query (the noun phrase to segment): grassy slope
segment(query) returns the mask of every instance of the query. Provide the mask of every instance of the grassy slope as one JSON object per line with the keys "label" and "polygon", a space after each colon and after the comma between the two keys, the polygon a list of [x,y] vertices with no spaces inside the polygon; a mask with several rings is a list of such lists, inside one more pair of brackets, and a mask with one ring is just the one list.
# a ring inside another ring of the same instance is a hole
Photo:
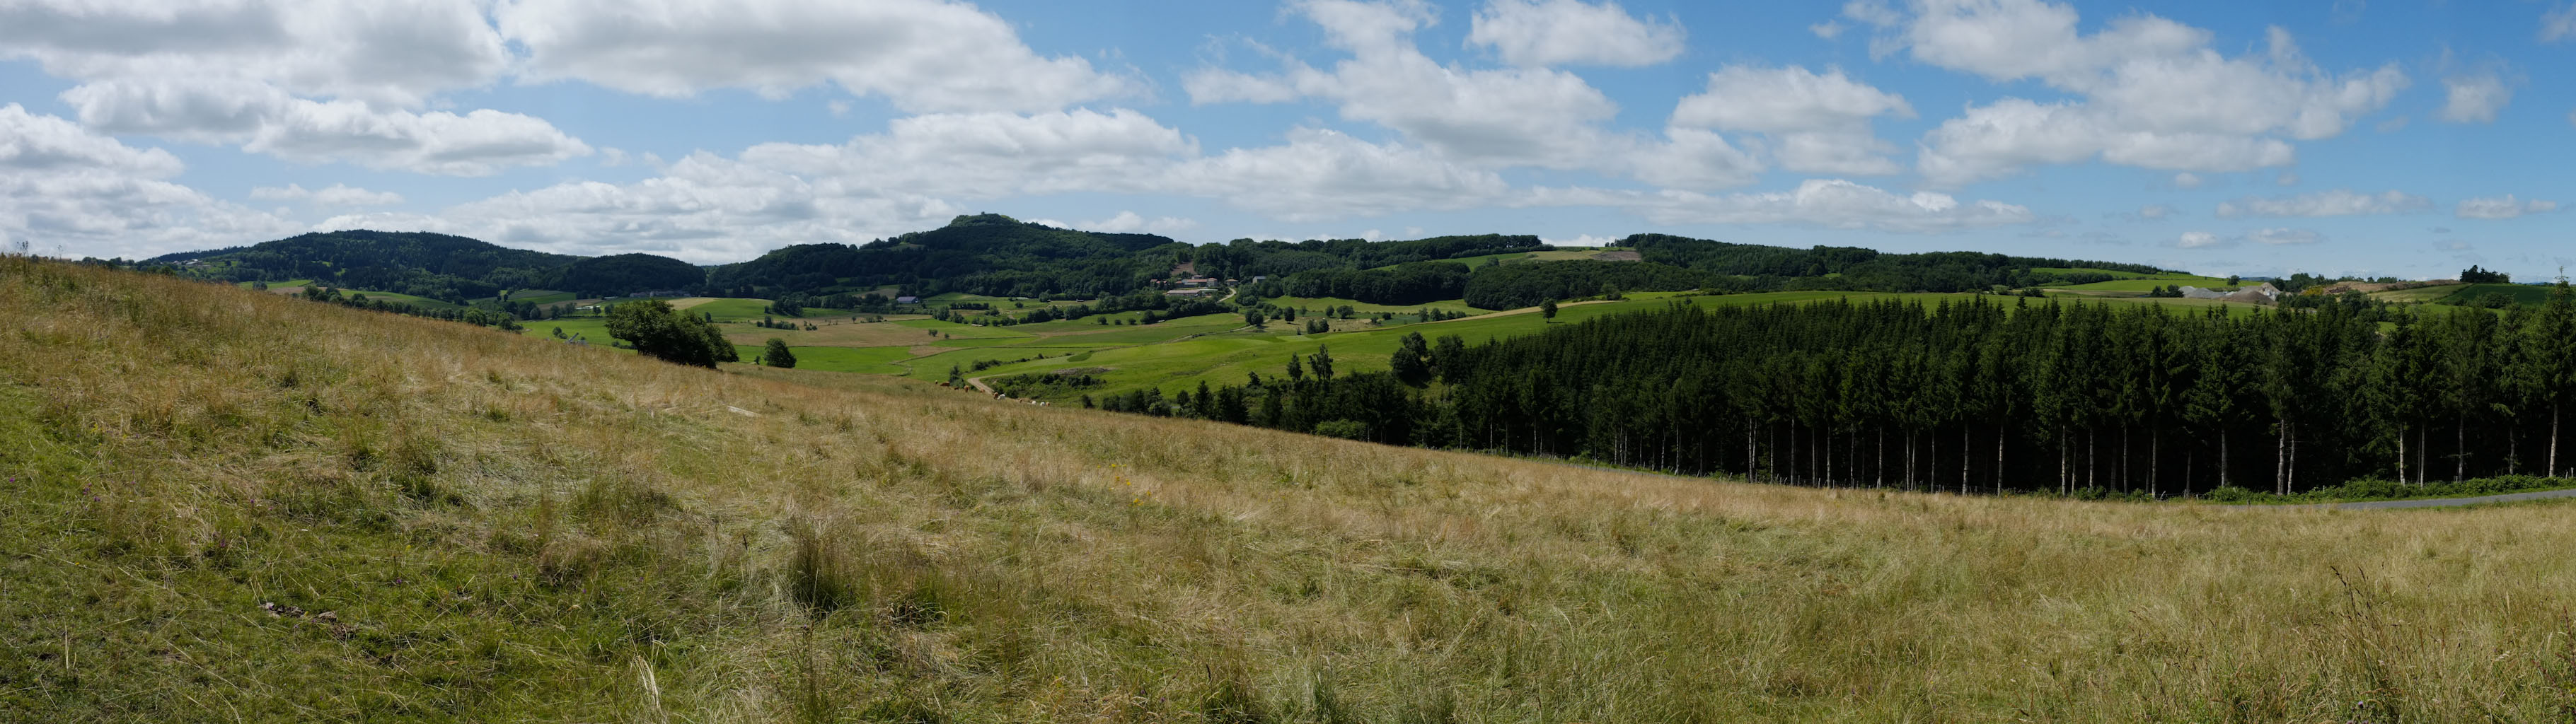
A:
{"label": "grassy slope", "polygon": [[[0,712],[65,711],[76,717],[411,718],[749,721],[941,715],[954,719],[1187,719],[1228,700],[1286,719],[1423,715],[1443,704],[1476,721],[1796,718],[2059,719],[2546,718],[2567,700],[2570,508],[2536,507],[2358,516],[1831,493],[1680,481],[979,400],[870,378],[799,372],[710,373],[451,325],[350,312],[160,280],[51,268],[6,270],[0,306],[45,352],[101,361],[53,375],[11,374],[0,398],[0,431],[31,444],[0,452],[14,495],[8,649],[39,654],[0,659]],[[337,623],[261,614],[260,600],[336,612]],[[847,587],[807,597],[839,604],[818,617],[796,599],[800,580]]]}
{"label": "grassy slope", "polygon": [[0,312],[15,344],[0,346],[0,521],[0,720],[884,721],[1095,720],[1149,721],[2334,720],[2556,720],[2575,700],[2575,507],[2557,505],[2361,514],[2164,507],[1805,490],[1670,479],[983,399],[888,378],[732,367],[717,373],[439,322],[364,313],[162,278],[0,260]]}

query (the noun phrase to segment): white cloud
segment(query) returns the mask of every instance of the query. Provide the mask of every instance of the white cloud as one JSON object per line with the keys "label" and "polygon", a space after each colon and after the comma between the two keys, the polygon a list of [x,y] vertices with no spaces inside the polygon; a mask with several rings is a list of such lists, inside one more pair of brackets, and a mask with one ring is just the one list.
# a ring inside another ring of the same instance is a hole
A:
{"label": "white cloud", "polygon": [[1766,167],[1751,154],[1732,145],[1716,132],[1689,128],[1667,128],[1667,141],[1659,145],[1642,146],[1631,153],[1633,175],[1645,182],[1659,186],[1699,190],[1737,187],[1753,183]]}
{"label": "white cloud", "polygon": [[2155,204],[2141,207],[2133,216],[2139,220],[2161,220],[2179,215],[2179,210],[2169,205]]}
{"label": "white cloud", "polygon": [[2255,242],[2270,245],[2293,245],[2318,243],[2324,239],[2323,235],[2313,230],[2288,228],[2263,228],[2250,233],[2248,239]]}
{"label": "white cloud", "polygon": [[250,192],[250,198],[261,200],[307,202],[316,207],[349,207],[394,205],[404,202],[400,194],[389,192],[379,192],[337,184],[318,190],[309,190],[296,183],[283,187],[255,187]]}
{"label": "white cloud", "polygon": [[2275,178],[2275,186],[2289,187],[2298,185],[2302,179],[2295,171],[2284,171]]}
{"label": "white cloud", "polygon": [[1628,140],[1611,137],[1599,127],[1619,110],[1603,93],[1571,73],[1545,68],[1464,69],[1432,61],[1413,44],[1412,33],[1434,21],[1430,8],[1417,1],[1372,3],[1343,0],[1306,0],[1291,7],[1324,29],[1327,44],[1351,54],[1325,71],[1291,60],[1281,74],[1263,76],[1208,68],[1189,75],[1184,84],[1196,103],[1244,101],[1279,102],[1303,97],[1334,101],[1342,118],[1379,124],[1458,162],[1489,167],[1528,165],[1562,169],[1627,167]]}
{"label": "white cloud", "polygon": [[1104,112],[1078,109],[1027,115],[1001,113],[935,114],[896,119],[885,133],[860,136],[840,145],[760,144],[743,151],[741,161],[756,168],[829,181],[835,188],[873,192],[894,192],[981,199],[1072,191],[1146,191],[1171,163],[1196,154],[1196,143],[1142,113],[1122,108]]}
{"label": "white cloud", "polygon": [[268,84],[297,95],[348,98],[383,104],[414,107],[436,92],[484,84],[501,73],[510,60],[500,37],[485,20],[479,0],[387,0],[360,3],[277,0],[158,2],[147,0],[23,0],[0,5],[0,57],[25,57],[39,61],[50,75],[86,81],[115,78],[177,78]]}
{"label": "white cloud", "polygon": [[1123,210],[1110,219],[1075,224],[1071,228],[1110,233],[1146,233],[1166,235],[1188,230],[1199,225],[1195,220],[1168,216],[1147,219],[1131,211]]}
{"label": "white cloud", "polygon": [[587,146],[538,118],[489,110],[418,112],[436,93],[490,83],[510,61],[500,38],[474,0],[397,0],[363,3],[246,0],[226,3],[22,2],[0,6],[0,55],[34,58],[52,75],[82,81],[61,95],[86,124],[113,134],[145,134],[192,142],[230,144],[304,163],[339,161],[443,175],[485,175],[507,166],[551,164],[590,152]]}
{"label": "white cloud", "polygon": [[1522,201],[1523,205],[1596,205],[1626,207],[1653,222],[1663,224],[1791,224],[1843,229],[1864,229],[1902,233],[1932,233],[2033,223],[2037,217],[2027,207],[1984,200],[1963,204],[1950,195],[1928,192],[1902,195],[1840,179],[1808,179],[1791,191],[1716,195],[1677,190],[1641,192],[1579,188],[1534,190]]}
{"label": "white cloud", "polygon": [[1846,16],[1876,18],[1884,43],[1907,48],[1920,61],[2001,81],[2035,80],[2079,98],[2046,104],[2014,97],[1975,107],[1926,135],[1920,164],[1928,179],[1939,185],[1956,185],[2014,174],[2026,166],[2099,160],[2146,168],[2208,172],[2288,165],[2295,155],[2286,140],[2310,140],[2337,136],[2361,115],[2383,108],[2409,81],[2394,65],[2337,75],[2321,72],[2300,53],[2287,31],[2271,29],[2264,54],[2227,58],[2215,50],[2210,32],[2151,15],[2120,16],[2089,36],[2077,32],[2077,14],[2071,7],[2034,0],[1917,0],[1911,20],[1879,6],[1847,5]]}
{"label": "white cloud", "polygon": [[1834,21],[1825,21],[1807,26],[1810,33],[1821,39],[1830,41],[1838,38],[1847,28],[1841,23]]}
{"label": "white cloud", "polygon": [[1847,125],[1881,115],[1912,117],[1914,112],[1902,97],[1850,79],[1838,68],[1821,75],[1800,67],[1772,68],[1730,65],[1710,74],[1704,92],[1680,99],[1668,122],[1672,125],[1774,133],[1794,132],[1824,126]]}
{"label": "white cloud", "polygon": [[2423,197],[2392,190],[2378,194],[2363,194],[2341,189],[2283,197],[2245,197],[2220,203],[2215,214],[2220,218],[2261,217],[2315,217],[2392,214],[2418,212],[2432,208],[2432,203]]}
{"label": "white cloud", "polygon": [[2440,114],[2442,120],[2457,123],[2492,123],[2503,107],[2509,103],[2514,92],[2504,79],[2492,72],[2447,77],[2443,81],[2446,88],[2446,103]]}
{"label": "white cloud", "polygon": [[2181,189],[2196,189],[2203,185],[2205,179],[2193,173],[2185,172],[2175,174],[2171,181],[2172,185]]}
{"label": "white cloud", "polygon": [[1676,21],[1646,22],[1631,16],[1615,2],[1589,3],[1578,0],[1492,0],[1474,16],[1467,43],[1492,47],[1506,63],[1522,66],[1551,66],[1581,64],[1616,66],[1647,66],[1671,60],[1684,50],[1685,33]]}
{"label": "white cloud", "polygon": [[1667,122],[1672,129],[1708,128],[1766,134],[1770,141],[1765,147],[1784,169],[1798,172],[1855,175],[1880,175],[1896,173],[1900,167],[1887,157],[1896,147],[1874,136],[1868,123],[1876,116],[1913,117],[1913,111],[1903,98],[1850,79],[1838,68],[1821,75],[1800,67],[1772,68],[1730,65],[1710,74],[1705,91],[1680,99]]}
{"label": "white cloud", "polygon": [[2501,197],[2471,198],[2460,201],[2455,208],[2455,216],[2464,219],[2483,219],[2494,220],[2514,218],[2529,214],[2547,213],[2558,210],[2561,205],[2554,201],[2534,199],[2526,201],[2517,199],[2515,195],[2509,194]]}
{"label": "white cloud", "polygon": [[1508,186],[1493,172],[1462,167],[1422,149],[1369,142],[1328,130],[1301,129],[1292,132],[1286,145],[1257,148],[1239,148],[1179,165],[1165,182],[1172,192],[1221,197],[1235,205],[1291,221],[1310,221],[1428,209],[1457,209],[1492,201],[1504,194]]}
{"label": "white cloud", "polygon": [[270,215],[213,199],[193,189],[166,180],[185,170],[179,159],[160,149],[137,149],[54,116],[33,114],[14,103],[0,107],[0,239],[24,240],[41,254],[60,249],[65,255],[145,257],[178,250],[249,243],[294,233],[300,227]]}
{"label": "white cloud", "polygon": [[2556,42],[2576,37],[2576,4],[2564,4],[2542,15],[2539,37],[2542,42]]}
{"label": "white cloud", "polygon": [[672,0],[642,4],[613,0],[504,0],[493,10],[501,33],[526,49],[525,80],[578,79],[625,91],[667,97],[683,97],[715,88],[746,88],[773,98],[827,81],[857,95],[881,94],[899,108],[916,112],[1053,110],[1075,103],[1135,93],[1136,81],[1100,72],[1080,57],[1043,57],[1025,45],[1005,20],[967,4],[945,0],[888,0],[824,3],[789,0]]}
{"label": "white cloud", "polygon": [[1542,237],[1541,241],[1553,246],[1600,247],[1606,246],[1617,241],[1619,237],[1610,237],[1587,234],[1582,234],[1570,239],[1560,238]]}
{"label": "white cloud", "polygon": [[2176,241],[2176,246],[2187,249],[2218,247],[2231,244],[2233,240],[2220,237],[2213,233],[2202,231],[2183,232]]}

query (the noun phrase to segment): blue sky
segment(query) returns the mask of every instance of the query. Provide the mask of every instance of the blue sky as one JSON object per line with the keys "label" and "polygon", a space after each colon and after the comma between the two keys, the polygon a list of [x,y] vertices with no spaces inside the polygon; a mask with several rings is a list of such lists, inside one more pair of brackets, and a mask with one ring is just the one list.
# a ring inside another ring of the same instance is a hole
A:
{"label": "blue sky", "polygon": [[0,3],[0,239],[49,254],[139,257],[342,228],[442,231],[564,253],[654,252],[702,263],[734,262],[789,243],[867,241],[986,211],[1081,228],[1162,233],[1188,242],[1522,232],[1574,244],[1651,231],[1753,243],[2000,252],[2142,262],[2217,274],[2316,273],[2444,277],[2473,262],[2542,280],[2567,264],[2576,192],[2576,90],[2555,74],[2576,60],[2576,6],[2567,1],[2096,4],[2003,0],[1863,0],[1840,5],[1558,0],[1198,2],[665,0],[410,0],[378,2],[13,0]]}

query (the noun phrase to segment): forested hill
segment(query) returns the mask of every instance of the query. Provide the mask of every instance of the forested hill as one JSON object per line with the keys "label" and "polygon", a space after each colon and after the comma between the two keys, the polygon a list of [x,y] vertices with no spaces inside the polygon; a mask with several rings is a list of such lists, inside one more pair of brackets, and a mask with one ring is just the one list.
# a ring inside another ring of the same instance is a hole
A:
{"label": "forested hill", "polygon": [[1620,291],[1732,291],[1820,290],[1955,292],[2081,284],[2163,271],[2147,265],[1957,252],[1897,254],[1852,247],[1791,248],[1650,234],[1628,236],[1606,249],[1557,249],[1536,236],[1491,234],[1390,241],[1347,239],[1288,241],[1242,239],[1195,246],[1157,235],[1072,231],[992,213],[958,216],[945,226],[858,245],[829,243],[791,245],[739,263],[700,268],[675,259],[641,254],[587,258],[513,249],[452,235],[357,230],[309,234],[252,246],[163,256],[144,263],[181,266],[191,276],[232,281],[312,279],[335,287],[396,292],[456,302],[514,289],[551,289],[596,298],[653,290],[776,300],[791,306],[849,307],[882,290],[925,297],[950,292],[999,296],[1105,298],[1149,289],[1158,281],[1199,275],[1242,290],[1239,302],[1274,297],[1341,298],[1374,304],[1411,305],[1456,298],[1482,308],[1509,308]]}
{"label": "forested hill", "polygon": [[1723,242],[1659,234],[1636,234],[1616,242],[1617,246],[1635,249],[1644,261],[1738,277],[1800,279],[1784,287],[1865,291],[1923,291],[1946,292],[1981,290],[1997,285],[2010,287],[2083,284],[2116,278],[2111,272],[2153,274],[2168,271],[2148,265],[2112,262],[2012,256],[1977,252],[1934,252],[1894,255],[1864,248],[1819,246],[1807,249]]}
{"label": "forested hill", "polygon": [[1177,262],[1188,260],[1189,246],[1163,236],[1076,231],[1023,222],[1000,214],[962,215],[942,228],[906,234],[862,245],[809,244],[784,247],[752,260],[713,268],[708,282],[718,296],[777,297],[794,292],[817,296],[894,286],[922,296],[952,291],[1009,296],[1109,296],[1146,286],[1149,281],[1165,277]]}
{"label": "forested hill", "polygon": [[309,234],[247,246],[167,255],[146,260],[145,264],[185,264],[193,276],[230,281],[276,281],[307,279],[338,287],[394,292],[454,302],[493,295],[503,289],[546,287],[559,282],[564,271],[583,257],[509,248],[469,238],[435,233],[350,230]]}

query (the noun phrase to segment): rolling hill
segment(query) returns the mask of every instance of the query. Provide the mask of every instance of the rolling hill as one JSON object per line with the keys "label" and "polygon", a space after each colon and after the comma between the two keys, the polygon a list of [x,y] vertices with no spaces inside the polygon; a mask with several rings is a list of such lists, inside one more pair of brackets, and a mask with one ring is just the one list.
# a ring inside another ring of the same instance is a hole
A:
{"label": "rolling hill", "polygon": [[370,313],[150,274],[0,258],[0,426],[0,567],[0,720],[1209,721],[2554,720],[2576,702],[2567,611],[2576,606],[2566,505],[2355,513],[2112,504],[1756,486],[1372,445],[1198,422],[1009,403],[894,378],[734,366],[708,371],[464,325]]}

